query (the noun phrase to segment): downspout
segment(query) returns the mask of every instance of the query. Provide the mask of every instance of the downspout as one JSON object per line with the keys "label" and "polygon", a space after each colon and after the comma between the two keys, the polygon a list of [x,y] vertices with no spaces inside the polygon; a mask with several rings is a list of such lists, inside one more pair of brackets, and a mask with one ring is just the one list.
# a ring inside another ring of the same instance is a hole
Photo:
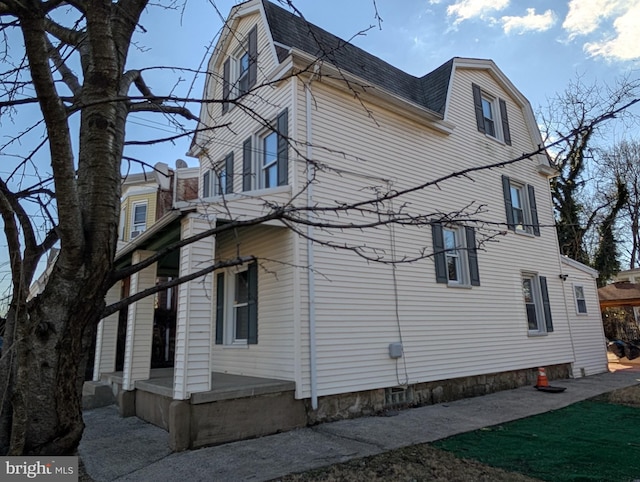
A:
{"label": "downspout", "polygon": [[[308,287],[309,345],[310,367],[311,403],[313,411],[318,409],[317,381],[316,325],[315,310],[315,287],[314,264],[314,245],[313,241],[314,233],[314,228],[311,223],[307,227]],[[313,204],[313,181],[315,173],[315,169],[314,164],[308,161],[312,159],[313,152],[312,143],[312,116],[311,105],[312,101],[311,90],[311,85],[313,78],[317,72],[318,67],[317,64],[313,75],[305,85],[306,103],[306,142],[307,146],[306,150],[307,166],[307,206],[311,207]],[[314,219],[314,214],[310,211],[308,215],[309,220]]]}

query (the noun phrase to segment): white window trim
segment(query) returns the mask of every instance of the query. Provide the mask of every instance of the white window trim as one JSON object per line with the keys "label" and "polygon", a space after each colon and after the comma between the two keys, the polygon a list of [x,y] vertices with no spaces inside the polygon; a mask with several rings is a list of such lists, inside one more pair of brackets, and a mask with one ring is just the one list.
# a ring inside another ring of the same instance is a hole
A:
{"label": "white window trim", "polygon": [[[589,314],[585,292],[585,288],[584,284],[580,283],[573,283],[573,289],[575,309],[578,316],[586,316]],[[579,309],[579,299],[577,295],[576,288],[582,288],[583,297],[582,300],[584,301],[585,311],[581,312]]]}
{"label": "white window trim", "polygon": [[122,206],[121,209],[119,224],[119,239],[123,241],[124,241],[125,237],[126,229],[127,221],[126,223],[127,217],[126,206]]}
{"label": "white window trim", "polygon": [[[447,285],[454,287],[471,287],[469,268],[466,234],[463,226],[453,226],[449,225],[442,228],[445,247],[446,249],[446,232],[453,232],[456,240],[456,249],[454,254],[450,251],[445,251],[445,265],[447,269]],[[448,263],[450,257],[457,257],[457,264],[458,280],[450,280],[448,277]]]}
{"label": "white window trim", "polygon": [[[254,150],[254,156],[258,157],[253,161],[254,172],[258,173],[257,180],[257,189],[266,190],[270,190],[277,187],[278,155],[277,147],[278,145],[278,136],[276,131],[271,129],[266,129],[259,132],[255,137],[258,148]],[[268,168],[275,166],[276,172],[276,181],[274,186],[266,187],[265,168],[266,167],[263,162],[265,154],[264,143],[265,139],[271,135],[275,136],[276,141],[275,160],[269,164]]]}
{"label": "white window trim", "polygon": [[521,290],[523,290],[523,283],[525,279],[530,279],[532,282],[532,288],[533,292],[532,295],[535,308],[536,321],[538,328],[532,330],[529,326],[529,319],[527,309],[527,304],[524,298],[524,290],[522,293],[522,298],[524,307],[525,319],[527,323],[528,334],[531,336],[542,335],[547,335],[543,301],[540,282],[538,273],[528,272],[521,272]]}
{"label": "white window trim", "polygon": [[[133,237],[133,233],[136,232],[142,233],[147,229],[148,221],[147,223],[148,215],[148,202],[146,201],[133,202],[131,206],[130,221],[130,228],[129,235],[131,240]],[[136,207],[145,205],[145,219],[144,226],[140,223],[136,224],[135,221]],[[136,226],[143,226],[140,228],[136,229]]]}
{"label": "white window trim", "polygon": [[224,293],[225,293],[224,308],[223,342],[226,347],[239,347],[246,348],[249,346],[248,339],[236,339],[235,334],[235,306],[236,275],[249,270],[247,265],[240,266],[226,269],[224,278],[225,282]]}
{"label": "white window trim", "polygon": [[[502,125],[502,120],[500,111],[499,98],[489,94],[483,90],[481,90],[481,102],[486,101],[490,105],[493,117],[492,121],[494,125],[495,136],[486,132],[486,122],[485,125],[485,136],[489,138],[504,144],[504,135]],[[487,119],[484,116],[484,107],[483,110],[483,119]]]}

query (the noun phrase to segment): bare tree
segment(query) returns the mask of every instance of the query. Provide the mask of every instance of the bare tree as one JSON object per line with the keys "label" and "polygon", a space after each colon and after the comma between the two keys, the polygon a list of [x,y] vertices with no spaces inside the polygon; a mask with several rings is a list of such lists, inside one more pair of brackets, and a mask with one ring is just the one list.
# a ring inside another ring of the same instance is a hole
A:
{"label": "bare tree", "polygon": [[[42,126],[45,136],[21,158],[9,176],[0,179],[0,208],[10,259],[12,290],[6,324],[4,348],[0,368],[0,454],[73,454],[82,435],[81,394],[88,347],[100,319],[146,296],[222,268],[252,261],[252,255],[216,261],[189,275],[148,289],[105,307],[105,294],[113,284],[141,270],[175,250],[203,238],[277,219],[301,236],[309,236],[302,228],[310,223],[323,230],[365,229],[394,225],[425,226],[437,221],[466,220],[482,225],[483,206],[470,205],[453,212],[411,212],[403,202],[408,194],[436,186],[452,179],[468,179],[474,172],[506,166],[545,152],[545,145],[513,159],[465,169],[397,190],[382,182],[371,188],[368,198],[329,206],[269,205],[264,215],[250,219],[236,219],[170,245],[138,264],[118,270],[114,264],[120,207],[122,161],[128,115],[134,112],[155,112],[196,122],[197,118],[183,105],[187,100],[153,93],[145,82],[143,70],[127,70],[127,58],[143,10],[151,6],[147,0],[76,0],[70,1],[0,0],[0,33],[7,39],[14,32],[20,32],[25,49],[17,58],[3,51],[6,68],[1,74],[0,112],[9,119],[21,108],[37,108],[43,119],[17,133],[8,143],[17,143]],[[598,124],[628,107],[616,101],[594,116],[583,116],[581,124],[568,126],[568,135],[559,135],[556,146],[587,140]],[[399,259],[364,245],[347,245],[330,239],[312,240],[335,248],[347,250],[368,260],[385,263],[410,262],[433,255],[423,250]],[[40,258],[56,244],[60,251],[43,292],[29,302],[28,293]],[[40,152],[46,152],[51,171],[31,182],[23,172]],[[278,128],[246,107],[241,99],[225,99],[272,129]],[[500,233],[504,226],[486,226],[485,241]],[[328,169],[299,153],[299,157],[319,169]],[[26,206],[37,205],[39,219]],[[290,149],[299,149],[295,142],[288,140]]]}
{"label": "bare tree", "polygon": [[640,262],[640,144],[637,140],[631,139],[623,141],[604,152],[602,156],[602,177],[616,176],[623,182],[626,188],[628,195],[618,218],[619,236],[623,242],[622,247],[626,254],[624,258],[628,259],[627,265],[630,270],[638,267]]}
{"label": "bare tree", "polygon": [[594,248],[586,243],[589,239],[599,239],[593,230],[603,218],[608,207],[615,203],[614,197],[599,195],[611,191],[616,193],[614,177],[608,177],[609,187],[602,186],[598,177],[601,173],[595,160],[607,132],[601,123],[594,124],[592,120],[606,116],[610,118],[618,117],[625,121],[633,121],[633,113],[626,108],[617,115],[610,114],[637,97],[640,84],[638,80],[622,79],[612,86],[595,83],[587,86],[580,77],[571,82],[564,92],[549,100],[547,108],[539,114],[545,142],[556,141],[568,132],[580,132],[558,143],[550,153],[559,172],[558,176],[552,180],[552,196],[556,213],[558,235],[561,252],[571,258],[589,265]]}

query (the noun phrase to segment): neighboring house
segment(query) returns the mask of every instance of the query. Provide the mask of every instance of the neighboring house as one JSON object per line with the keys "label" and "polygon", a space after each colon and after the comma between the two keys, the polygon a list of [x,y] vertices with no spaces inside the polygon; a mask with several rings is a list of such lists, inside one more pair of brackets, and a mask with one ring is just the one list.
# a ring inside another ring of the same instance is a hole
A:
{"label": "neighboring house", "polygon": [[[607,371],[604,339],[594,280],[598,273],[559,255],[548,179],[555,174],[543,152],[518,162],[453,178],[370,208],[369,212],[310,215],[335,224],[382,219],[391,210],[425,218],[421,226],[387,224],[373,229],[330,230],[299,225],[297,233],[277,221],[227,231],[182,247],[179,254],[131,276],[130,293],[153,286],[160,271],[168,276],[189,275],[216,261],[254,255],[257,261],[221,270],[178,287],[174,369],[151,373],[153,299],[143,299],[127,308],[127,345],[122,373],[116,373],[112,345],[117,336],[117,314],[101,321],[94,379],[108,380],[118,392],[121,414],[141,417],[169,430],[172,448],[194,447],[283,430],[307,423],[379,411],[387,407],[435,402],[534,383],[537,367],[544,366],[552,377],[588,375]],[[238,219],[248,220],[270,211],[272,205],[331,206],[368,200],[377,192],[401,191],[464,169],[509,161],[543,144],[529,102],[491,60],[453,58],[423,77],[413,77],[267,1],[253,0],[234,7],[209,62],[204,98],[227,100],[205,104],[200,115],[202,127],[228,125],[232,128],[200,129],[189,153],[200,160],[199,202],[179,204],[117,255],[120,265],[140,261],[167,244]],[[417,257],[416,262],[395,265],[367,260],[355,252],[388,260]],[[111,290],[108,302],[122,296],[118,285]]]}
{"label": "neighboring house", "polygon": [[[119,228],[119,240],[126,243],[134,239],[152,225],[173,207],[174,202],[197,199],[197,178],[195,168],[188,168],[183,160],[177,160],[180,175],[176,175],[176,170],[172,169],[165,163],[160,162],[155,164],[152,170],[141,173],[129,174],[123,177],[121,197],[121,212]],[[119,248],[124,246],[120,243]]]}
{"label": "neighboring house", "polygon": [[612,285],[608,285],[599,290],[602,308],[611,307],[619,307],[623,306],[632,307],[636,323],[640,326],[640,267],[632,269],[621,271],[614,277]]}

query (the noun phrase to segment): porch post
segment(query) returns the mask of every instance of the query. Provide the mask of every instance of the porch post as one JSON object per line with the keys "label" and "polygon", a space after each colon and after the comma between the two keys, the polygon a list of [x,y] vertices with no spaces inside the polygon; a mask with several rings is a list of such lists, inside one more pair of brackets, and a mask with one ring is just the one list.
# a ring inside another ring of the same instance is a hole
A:
{"label": "porch post", "polygon": [[[101,320],[97,328],[95,353],[93,377],[93,381],[99,381],[102,373],[109,373],[115,371],[116,361],[116,353],[118,329],[119,312],[116,312]],[[121,282],[118,282],[108,290],[105,300],[107,305],[117,302],[121,299]]]}
{"label": "porch post", "polygon": [[[203,392],[211,389],[211,364],[213,309],[212,303],[213,273],[179,285],[178,296],[173,398],[177,400],[187,400],[192,393]],[[213,263],[215,255],[215,237],[211,236],[180,248],[179,276],[183,276],[199,271]],[[205,217],[193,212],[182,220],[181,239],[185,239],[208,229],[215,225],[215,217]]]}
{"label": "porch post", "polygon": [[[152,342],[153,336],[154,296],[150,296],[129,305],[128,310],[127,328],[123,374],[123,390],[129,391],[134,389],[135,381],[148,379],[150,375]],[[155,286],[157,265],[155,263],[131,276],[130,293],[134,294],[151,287]],[[132,265],[152,256],[155,252],[138,250],[132,254]]]}

